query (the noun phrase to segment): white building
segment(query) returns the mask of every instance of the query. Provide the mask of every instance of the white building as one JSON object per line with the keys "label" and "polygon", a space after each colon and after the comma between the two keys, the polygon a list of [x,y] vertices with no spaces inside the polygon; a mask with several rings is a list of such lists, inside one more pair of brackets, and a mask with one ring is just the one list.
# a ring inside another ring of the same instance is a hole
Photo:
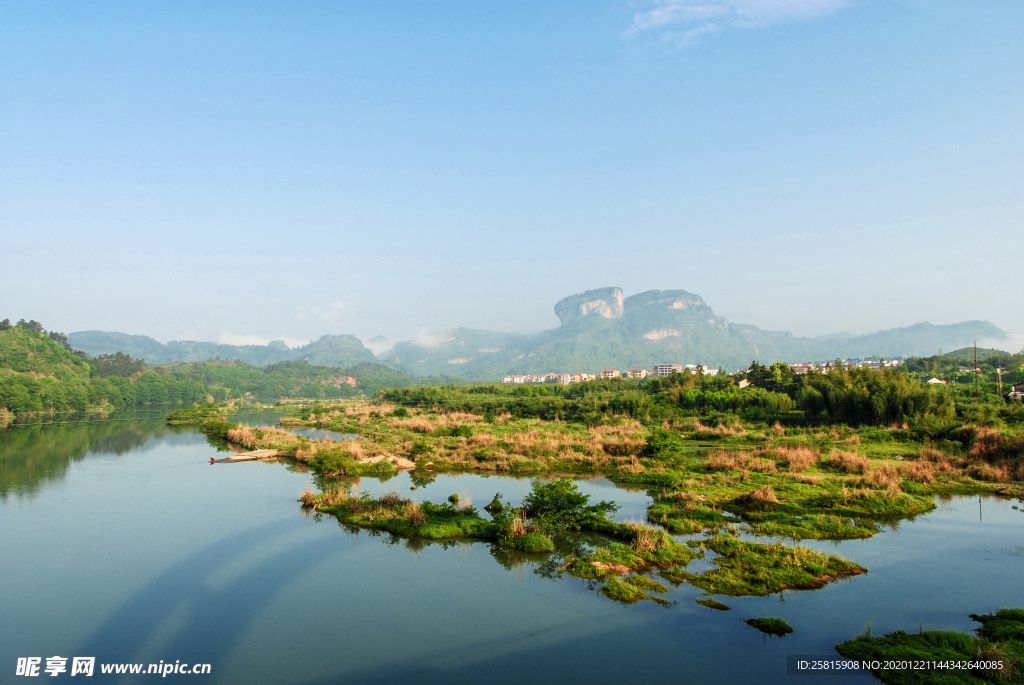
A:
{"label": "white building", "polygon": [[653,375],[660,377],[668,376],[674,373],[682,373],[686,367],[680,364],[657,364],[655,366]]}

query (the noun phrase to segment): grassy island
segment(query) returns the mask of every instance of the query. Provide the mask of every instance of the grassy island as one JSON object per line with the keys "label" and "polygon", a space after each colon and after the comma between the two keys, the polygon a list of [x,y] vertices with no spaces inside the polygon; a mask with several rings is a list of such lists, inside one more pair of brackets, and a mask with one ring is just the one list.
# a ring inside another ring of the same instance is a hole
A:
{"label": "grassy island", "polygon": [[762,617],[758,618],[745,619],[745,623],[765,634],[774,635],[782,637],[795,631],[787,622],[780,618],[774,617]]}
{"label": "grassy island", "polygon": [[[766,368],[753,364],[747,378],[751,387],[738,388],[736,377],[681,374],[646,381],[606,380],[559,386],[466,385],[382,390],[375,398],[304,402],[281,420],[281,428],[237,426],[214,404],[175,413],[172,420],[198,424],[211,438],[244,450],[273,449],[326,479],[373,475],[385,478],[403,469],[424,480],[439,472],[475,471],[535,475],[535,487],[559,482],[564,490],[543,495],[558,504],[546,510],[526,501],[516,507],[497,498],[488,508],[493,521],[458,503],[417,505],[396,495],[374,499],[310,492],[306,502],[350,525],[387,530],[397,535],[435,539],[458,537],[489,540],[510,548],[539,552],[555,548],[549,535],[560,530],[584,530],[604,536],[606,544],[564,560],[562,572],[591,580],[608,596],[624,602],[657,597],[662,586],[651,574],[671,583],[689,582],[713,595],[736,596],[818,588],[833,580],[865,573],[863,565],[801,547],[799,540],[867,538],[902,519],[931,511],[935,495],[978,494],[1024,497],[1024,407],[995,398],[965,397],[889,370],[838,370],[799,377],[783,364]],[[611,520],[608,508],[577,517],[563,515],[582,506],[558,476],[599,473],[624,486],[645,489],[651,499],[645,523],[631,527]],[[360,436],[354,440],[313,440],[289,432],[296,428],[313,428]],[[684,570],[690,559],[712,551],[714,568],[699,575]],[[686,545],[671,535],[692,536]]]}
{"label": "grassy island", "polygon": [[[880,667],[869,670],[886,685],[909,685],[921,683],[954,685],[992,683],[1024,683],[1024,608],[999,609],[995,614],[977,615],[971,613],[971,618],[981,624],[975,631],[977,636],[953,631],[921,630],[915,635],[901,630],[879,637],[872,636],[869,628],[860,636],[836,646],[836,651],[845,657],[863,662],[878,662]],[[917,668],[885,668],[886,662],[928,664]]]}

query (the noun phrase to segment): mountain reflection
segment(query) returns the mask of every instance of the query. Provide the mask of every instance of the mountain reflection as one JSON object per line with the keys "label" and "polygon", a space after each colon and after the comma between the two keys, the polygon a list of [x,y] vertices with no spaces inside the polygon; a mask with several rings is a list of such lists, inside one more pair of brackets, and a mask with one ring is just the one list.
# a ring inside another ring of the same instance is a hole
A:
{"label": "mountain reflection", "polygon": [[146,409],[120,411],[102,415],[64,414],[41,418],[33,418],[0,430],[0,501],[6,501],[9,495],[32,496],[47,482],[64,479],[71,463],[82,459],[88,454],[108,454],[121,455],[141,447],[154,438],[169,432],[161,410]]}

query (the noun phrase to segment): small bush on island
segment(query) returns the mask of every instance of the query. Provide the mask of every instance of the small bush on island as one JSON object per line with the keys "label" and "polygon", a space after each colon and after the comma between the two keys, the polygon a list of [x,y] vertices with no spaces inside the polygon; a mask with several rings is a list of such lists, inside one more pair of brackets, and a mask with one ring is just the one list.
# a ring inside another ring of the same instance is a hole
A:
{"label": "small bush on island", "polygon": [[549,530],[577,530],[583,527],[589,527],[617,511],[620,507],[612,501],[602,501],[594,505],[589,504],[590,496],[579,492],[577,484],[571,478],[557,478],[546,482],[535,480],[530,493],[523,500],[523,512],[529,516],[542,528]]}

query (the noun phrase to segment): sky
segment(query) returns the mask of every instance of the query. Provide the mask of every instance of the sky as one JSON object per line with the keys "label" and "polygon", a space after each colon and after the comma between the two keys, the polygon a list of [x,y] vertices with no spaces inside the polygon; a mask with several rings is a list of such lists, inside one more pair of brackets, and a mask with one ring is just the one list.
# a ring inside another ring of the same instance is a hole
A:
{"label": "sky", "polygon": [[922,0],[617,0],[586,2],[409,2],[0,3],[0,317],[35,319],[53,331],[113,330],[157,337],[243,343],[284,339],[295,345],[330,333],[407,339],[456,326],[527,332],[557,327],[552,305],[566,295],[614,284],[630,295],[652,289],[682,289],[698,294],[728,320],[804,335],[864,333],[926,321],[988,320],[1014,334],[1024,333],[1024,47],[1024,2]]}

